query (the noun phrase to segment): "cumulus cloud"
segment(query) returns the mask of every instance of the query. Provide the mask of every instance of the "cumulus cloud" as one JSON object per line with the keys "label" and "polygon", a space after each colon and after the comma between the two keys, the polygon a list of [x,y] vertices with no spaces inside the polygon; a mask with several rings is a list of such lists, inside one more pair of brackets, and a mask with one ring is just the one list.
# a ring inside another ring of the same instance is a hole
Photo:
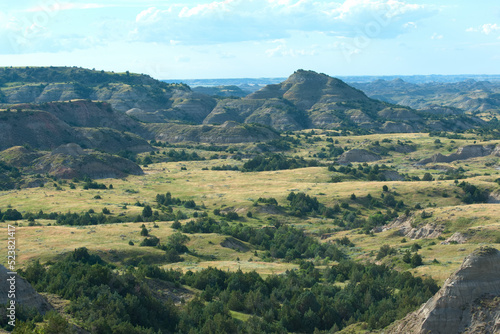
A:
{"label": "cumulus cloud", "polygon": [[492,32],[496,32],[500,31],[500,26],[496,24],[484,24],[481,28],[481,32],[484,34],[488,35],[492,33]]}
{"label": "cumulus cloud", "polygon": [[[91,47],[91,41],[100,44],[115,41],[161,43],[167,45],[212,45],[216,44],[285,39],[300,33],[319,33],[325,36],[384,38],[392,38],[416,29],[419,21],[434,14],[433,8],[425,5],[414,4],[415,0],[344,0],[336,2],[324,0],[198,0],[190,3],[172,0],[162,7],[158,5],[149,7],[135,13],[135,19],[121,19],[90,20],[86,30],[75,25],[75,35],[64,36],[65,16],[60,11],[97,9],[105,7],[119,6],[116,2],[103,4],[92,2],[74,2],[55,0],[43,0],[39,5],[26,9],[12,18],[0,13],[0,53],[17,53],[49,50],[55,52],[65,49]],[[311,54],[311,50],[293,49],[282,46],[274,51],[269,51],[268,55],[286,54],[296,56]]]}
{"label": "cumulus cloud", "polygon": [[47,28],[45,21],[29,20],[18,18],[19,17],[8,16],[6,21],[0,27],[0,54],[17,54],[41,52],[55,52],[67,50],[82,49],[102,45],[103,42],[95,37],[76,34],[69,34],[59,33],[55,36],[54,32]]}
{"label": "cumulus cloud", "polygon": [[353,37],[368,31],[373,32],[371,38],[392,38],[407,31],[410,23],[416,28],[416,22],[434,13],[431,7],[394,0],[347,0],[342,3],[312,0],[226,0],[204,3],[190,6],[175,4],[166,9],[148,8],[139,13],[136,18],[136,27],[132,35],[134,39],[141,40],[164,42],[171,40],[177,40],[187,44],[208,44],[257,40],[265,40],[285,38],[291,35],[294,31],[319,32],[342,36]]}
{"label": "cumulus cloud", "polygon": [[291,57],[310,56],[314,56],[318,54],[317,50],[311,49],[295,49],[288,47],[285,43],[281,43],[283,44],[278,45],[274,48],[266,50],[265,54],[269,57],[282,57],[286,56]]}
{"label": "cumulus cloud", "polygon": [[25,12],[48,12],[46,13],[68,10],[91,9],[110,7],[110,5],[106,5],[94,3],[74,3],[62,2],[55,0],[49,0],[38,6],[27,8]]}
{"label": "cumulus cloud", "polygon": [[491,33],[500,32],[500,25],[496,24],[497,23],[493,24],[489,23],[488,24],[484,24],[478,27],[471,27],[466,30],[468,32],[479,32],[486,35],[490,35]]}

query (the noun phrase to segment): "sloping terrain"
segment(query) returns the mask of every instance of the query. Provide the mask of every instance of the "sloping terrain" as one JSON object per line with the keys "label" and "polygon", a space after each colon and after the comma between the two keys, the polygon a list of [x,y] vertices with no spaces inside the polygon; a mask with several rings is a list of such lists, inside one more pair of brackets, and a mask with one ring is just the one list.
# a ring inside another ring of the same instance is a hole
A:
{"label": "sloping terrain", "polygon": [[[93,114],[83,102],[76,102],[70,106],[76,110],[75,114],[66,114],[62,105],[43,105],[48,102],[87,99],[109,103],[98,106],[111,114],[115,111],[125,113],[143,123],[162,123],[179,122],[189,124],[222,124],[227,121],[235,121],[241,123],[257,123],[282,131],[291,131],[311,128],[334,129],[349,129],[367,133],[371,132],[382,133],[433,131],[451,131],[464,130],[483,125],[479,119],[466,116],[459,110],[426,106],[420,111],[399,105],[372,99],[359,90],[348,85],[341,80],[311,71],[298,70],[283,82],[266,86],[246,96],[235,87],[221,87],[203,92],[220,97],[214,97],[194,91],[184,84],[167,84],[147,76],[127,73],[108,73],[75,68],[0,68],[0,104],[7,108],[16,104],[37,103],[42,105],[39,109],[51,112],[71,125],[112,127],[118,130],[131,132],[144,136],[148,136],[139,125],[119,116],[96,118],[87,116]],[[390,87],[402,85],[399,80]],[[245,96],[237,99],[227,96]],[[377,97],[393,102],[381,95]]]}
{"label": "sloping terrain", "polygon": [[[9,274],[10,270],[0,264],[0,276],[2,283],[0,286],[0,305],[8,305],[11,299],[8,298],[11,288],[7,281],[10,277],[15,276],[15,289],[16,297],[15,301],[18,308],[21,306],[27,308],[35,308],[39,313],[44,314],[53,308],[44,297],[37,293],[30,283],[23,278],[16,275]],[[2,308],[0,315],[3,319],[6,313],[5,308]]]}
{"label": "sloping terrain", "polygon": [[464,130],[480,124],[479,120],[459,114],[447,115],[446,119],[436,119],[432,113],[418,112],[412,109],[368,98],[363,92],[346,84],[341,80],[311,71],[298,70],[282,83],[269,85],[241,99],[225,99],[219,102],[216,108],[209,114],[203,123],[220,123],[230,120],[247,123],[254,122],[271,126],[279,130],[294,130],[310,128],[336,129],[343,128],[374,132],[416,132],[428,129],[435,131],[450,130]]}
{"label": "sloping terrain", "polygon": [[200,93],[211,96],[228,97],[244,97],[251,93],[248,91],[244,90],[239,87],[234,85],[228,86],[219,86],[209,87],[199,86],[191,88],[195,92]]}
{"label": "sloping terrain", "polygon": [[408,315],[385,333],[412,333],[416,334],[431,333],[468,333],[487,334],[500,332],[500,308],[498,308],[500,295],[500,252],[494,248],[485,247],[476,250],[466,258],[457,272],[450,276],[438,293],[417,311]]}
{"label": "sloping terrain", "polygon": [[217,143],[222,144],[237,143],[262,142],[274,139],[279,138],[279,134],[275,131],[267,127],[262,126],[258,124],[241,124],[231,121],[227,121],[220,125],[188,125],[172,123],[156,124],[148,124],[147,127],[154,135],[156,140],[172,143],[185,142]]}
{"label": "sloping terrain", "polygon": [[487,119],[498,116],[500,109],[500,83],[496,82],[468,80],[454,83],[433,82],[416,84],[406,82],[401,79],[396,79],[388,81],[380,79],[375,81],[367,83],[352,83],[353,86],[364,91],[370,97],[393,103],[395,103],[413,108],[434,112],[440,107],[447,113],[457,112],[457,109],[476,115],[479,115]]}
{"label": "sloping terrain", "polygon": [[119,178],[130,174],[135,175],[143,175],[142,169],[135,163],[127,159],[109,154],[92,151],[84,150],[76,144],[68,144],[61,146],[49,153],[33,161],[30,167],[27,168],[33,173],[40,174],[46,174],[54,176],[58,178],[66,179],[90,177],[94,179],[109,178]]}
{"label": "sloping terrain", "polygon": [[87,140],[80,134],[67,124],[48,112],[29,110],[16,110],[12,111],[9,110],[0,112],[0,150],[4,150],[13,146],[19,146],[28,145],[33,148],[45,150],[52,149],[63,144],[72,142],[84,144],[88,144]]}
{"label": "sloping terrain", "polygon": [[26,103],[41,103],[79,99],[86,99],[107,102],[117,111],[124,112],[133,109],[137,109],[139,113],[153,113],[157,111],[165,112],[165,119],[180,119],[192,122],[201,122],[215,105],[215,100],[208,96],[192,92],[188,86],[180,84],[168,84],[144,75],[125,73],[114,73],[67,67],[28,67],[24,68],[0,68],[0,103],[7,105]]}
{"label": "sloping terrain", "polygon": [[102,104],[85,101],[67,103],[48,103],[41,105],[17,105],[13,108],[0,111],[0,151],[11,147],[27,145],[35,149],[49,150],[66,143],[76,143],[85,148],[93,148],[112,153],[123,151],[140,152],[151,151],[151,147],[145,140],[137,135],[127,131],[132,131],[144,135],[148,134],[141,124],[125,115],[113,111],[108,104]]}
{"label": "sloping terrain", "polygon": [[34,151],[21,146],[16,146],[0,152],[0,188],[5,189],[11,189],[19,187],[37,187],[48,181],[44,176],[65,179],[90,177],[95,179],[124,177],[128,175],[143,175],[142,169],[135,163],[127,159],[106,153],[90,150],[84,150],[77,144],[71,143],[59,146],[50,152],[46,151]]}

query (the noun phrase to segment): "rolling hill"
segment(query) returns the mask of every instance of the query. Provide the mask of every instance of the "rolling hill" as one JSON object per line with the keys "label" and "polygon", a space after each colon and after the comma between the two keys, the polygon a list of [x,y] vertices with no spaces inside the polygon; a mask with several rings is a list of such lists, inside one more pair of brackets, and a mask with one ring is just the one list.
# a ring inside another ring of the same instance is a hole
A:
{"label": "rolling hill", "polygon": [[442,82],[410,83],[398,78],[399,79],[387,80],[381,79],[366,83],[352,83],[353,86],[362,90],[370,97],[378,99],[392,103],[396,103],[418,109],[429,110],[437,107],[448,108],[450,112],[466,112],[470,114],[484,117],[486,119],[493,117],[497,117],[500,111],[500,82],[478,81],[471,79],[463,81],[446,83]]}

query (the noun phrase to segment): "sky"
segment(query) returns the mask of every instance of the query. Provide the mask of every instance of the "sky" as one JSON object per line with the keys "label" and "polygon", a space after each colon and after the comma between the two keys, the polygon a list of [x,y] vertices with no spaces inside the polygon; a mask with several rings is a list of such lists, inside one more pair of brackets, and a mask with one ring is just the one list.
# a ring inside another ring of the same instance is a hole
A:
{"label": "sky", "polygon": [[105,71],[145,73],[157,79],[234,78],[287,77],[298,69],[312,70],[334,76],[369,75],[486,74],[500,74],[500,2],[496,0],[434,0],[430,1],[368,0],[323,1],[319,0],[224,0],[216,1],[190,0],[186,1],[170,0],[105,0],[101,1],[26,0],[0,2],[0,66],[75,66]]}

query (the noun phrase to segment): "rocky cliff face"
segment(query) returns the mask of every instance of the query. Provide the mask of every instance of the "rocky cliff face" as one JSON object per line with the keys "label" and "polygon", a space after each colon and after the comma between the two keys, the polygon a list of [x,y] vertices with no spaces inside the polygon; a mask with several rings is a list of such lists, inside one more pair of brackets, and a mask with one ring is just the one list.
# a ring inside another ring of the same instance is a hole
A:
{"label": "rocky cliff face", "polygon": [[110,105],[106,103],[95,103],[87,101],[74,101],[76,102],[46,103],[39,105],[17,105],[9,111],[0,111],[0,151],[15,146],[28,145],[35,149],[50,150],[67,143],[76,143],[85,148],[92,148],[115,154],[120,151],[129,151],[137,153],[151,151],[152,147],[140,135],[148,137],[149,133],[140,123],[125,115],[113,111]]}
{"label": "rocky cliff face", "polygon": [[[500,85],[496,82],[468,80],[459,82],[433,82],[414,84],[406,82],[400,79],[395,79],[390,81],[382,80],[378,80],[368,83],[352,83],[355,87],[363,90],[370,97],[393,103],[427,111],[434,108],[434,112],[447,114],[468,112],[474,114],[478,112],[489,112],[498,113],[500,109],[500,99],[498,93],[500,90]],[[440,106],[449,106],[444,108]]]}
{"label": "rocky cliff face", "polygon": [[445,228],[445,225],[435,224],[429,223],[422,226],[417,227],[413,227],[412,224],[414,221],[414,216],[407,217],[406,215],[402,215],[397,218],[390,223],[384,226],[380,227],[374,229],[374,232],[381,232],[389,230],[397,229],[400,235],[412,239],[433,239],[439,237],[443,232]]}
{"label": "rocky cliff face", "polygon": [[152,124],[147,127],[155,134],[155,140],[170,142],[181,142],[183,141],[226,144],[235,143],[253,142],[268,141],[279,137],[278,133],[266,127],[255,124],[242,124],[235,122],[228,121],[221,125],[194,125],[172,124]]}
{"label": "rocky cliff face", "polygon": [[121,113],[115,112],[109,103],[101,102],[94,102],[86,100],[77,100],[69,102],[56,102],[37,104],[24,104],[15,106],[12,108],[20,108],[24,110],[40,110],[48,112],[69,125],[73,127],[101,127],[110,128],[121,131],[126,131],[136,133],[142,133],[144,130],[138,122],[127,116]]}
{"label": "rocky cliff face", "polygon": [[17,146],[28,145],[34,148],[45,150],[52,149],[62,144],[72,142],[81,142],[87,144],[86,139],[77,133],[67,124],[48,112],[28,111],[22,111],[8,111],[0,112],[0,150],[4,150],[13,146]]}
{"label": "rocky cliff face", "polygon": [[[393,133],[398,132],[416,132],[431,129],[468,129],[476,125],[476,120],[464,118],[465,121],[455,120],[448,122],[433,119],[410,108],[398,106],[369,98],[361,91],[350,86],[338,79],[311,71],[298,70],[282,83],[269,85],[243,98],[219,101],[217,105],[204,121],[205,124],[212,124],[221,123],[229,120],[248,123],[254,122],[274,127],[279,130],[292,130],[310,128],[334,129],[344,127],[359,128],[373,132]],[[448,115],[453,118],[457,115]]]}
{"label": "rocky cliff face", "polygon": [[429,158],[424,159],[418,162],[417,165],[425,165],[429,163],[437,163],[442,162],[447,163],[459,160],[464,160],[477,157],[481,157],[486,156],[492,154],[497,154],[500,150],[496,149],[491,145],[484,146],[480,145],[469,145],[458,148],[457,152],[446,156],[438,153]]}
{"label": "rocky cliff face", "polygon": [[479,334],[500,333],[500,273],[500,252],[494,248],[482,247],[467,257],[457,272],[450,276],[436,295],[432,298],[417,311],[410,314],[389,328],[385,333],[412,333],[419,334],[430,333],[435,334],[474,333]]}
{"label": "rocky cliff face", "polygon": [[89,127],[110,127],[120,131],[129,131],[151,139],[142,126],[125,117],[125,113],[145,123],[168,123],[173,121],[191,124],[222,124],[228,120],[243,123],[256,123],[284,131],[312,128],[334,129],[343,128],[360,129],[370,132],[387,133],[429,131],[466,130],[479,124],[477,119],[459,114],[444,115],[445,120],[428,117],[434,115],[417,112],[409,107],[403,107],[369,98],[361,91],[348,85],[339,79],[311,71],[298,70],[286,80],[278,84],[269,85],[243,98],[220,99],[194,92],[185,85],[163,83],[145,75],[107,73],[75,68],[32,68],[18,69],[0,68],[0,100],[5,107],[20,103],[44,103],[79,99],[101,101],[108,114],[97,117],[92,116],[93,109],[81,102],[70,106],[78,112],[66,113],[60,106],[41,109],[51,113],[72,126]]}
{"label": "rocky cliff face", "polygon": [[[37,293],[30,283],[16,274],[15,282],[16,286],[16,306],[21,305],[26,308],[33,308],[42,314],[43,314],[52,309],[52,307],[45,298]],[[12,275],[8,275],[8,270],[2,265],[0,265],[0,280],[3,284],[0,284],[0,305],[4,305],[10,302],[8,297],[10,286],[7,282],[7,279]],[[5,312],[5,308],[2,308],[2,313]]]}
{"label": "rocky cliff face", "polygon": [[193,92],[187,85],[167,84],[144,75],[107,73],[76,68],[41,68],[18,68],[14,69],[0,68],[0,83],[15,83],[1,89],[0,103],[8,104],[60,102],[81,99],[106,102],[110,107],[111,112],[115,110],[124,113],[132,109],[138,109],[147,114],[160,111],[164,113],[162,121],[176,119],[200,124],[216,105],[216,100],[209,96]]}
{"label": "rocky cliff face", "polygon": [[344,153],[338,158],[337,162],[341,164],[346,164],[356,162],[370,162],[379,160],[382,158],[378,155],[363,149],[353,149]]}
{"label": "rocky cliff face", "polygon": [[311,71],[298,70],[282,83],[266,86],[260,90],[240,99],[220,101],[217,106],[203,123],[219,123],[229,120],[248,123],[257,123],[269,126],[279,130],[295,130],[313,127],[320,128],[336,128],[345,122],[356,124],[368,124],[373,121],[371,114],[386,107],[384,103],[370,99],[362,92],[349,86],[341,80]]}
{"label": "rocky cliff face", "polygon": [[28,168],[32,173],[49,174],[63,179],[80,178],[87,176],[94,179],[107,178],[117,178],[124,177],[130,174],[135,175],[139,175],[143,174],[142,169],[136,164],[130,160],[104,153],[101,153],[90,150],[84,150],[77,144],[72,143],[58,147],[49,154],[47,154],[33,161],[31,166]]}

